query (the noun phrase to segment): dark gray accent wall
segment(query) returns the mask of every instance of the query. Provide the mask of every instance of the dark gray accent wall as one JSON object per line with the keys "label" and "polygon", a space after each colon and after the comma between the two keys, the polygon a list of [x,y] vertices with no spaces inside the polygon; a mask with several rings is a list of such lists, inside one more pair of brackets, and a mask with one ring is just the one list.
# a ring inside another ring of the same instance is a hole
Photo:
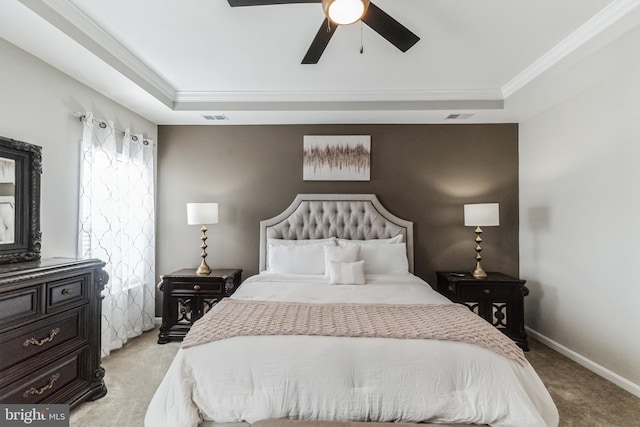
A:
{"label": "dark gray accent wall", "polygon": [[[238,126],[158,126],[157,275],[188,267],[197,267],[200,262],[200,227],[186,225],[186,202],[218,202],[220,223],[208,227],[208,262],[211,267],[238,267],[244,270],[243,279],[258,272],[259,221],[276,215],[286,208],[298,193],[374,193],[394,215],[414,222],[415,242],[415,273],[431,284],[435,284],[435,270],[468,271],[474,267],[474,229],[463,224],[463,204],[496,202],[500,204],[500,227],[485,227],[483,235],[483,268],[518,276],[518,128],[516,124],[471,124],[467,125],[300,125]],[[311,182],[302,180],[303,135],[371,135],[371,180],[367,182]]]}

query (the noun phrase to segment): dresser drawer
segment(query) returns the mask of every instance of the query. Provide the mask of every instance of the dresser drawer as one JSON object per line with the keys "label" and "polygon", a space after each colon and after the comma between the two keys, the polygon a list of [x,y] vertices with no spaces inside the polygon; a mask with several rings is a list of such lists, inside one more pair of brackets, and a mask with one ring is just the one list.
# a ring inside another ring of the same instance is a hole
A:
{"label": "dresser drawer", "polygon": [[72,278],[51,282],[46,284],[47,300],[47,312],[55,311],[58,308],[62,306],[87,299],[87,292],[88,276],[78,276]]}
{"label": "dresser drawer", "polygon": [[42,285],[19,289],[0,295],[0,330],[8,325],[27,318],[33,318],[42,313]]}
{"label": "dresser drawer", "polygon": [[171,286],[172,290],[178,292],[200,293],[215,294],[223,294],[225,282],[222,280],[218,280],[214,281],[172,281]]}
{"label": "dresser drawer", "polygon": [[85,321],[87,306],[66,312],[6,333],[0,337],[0,347],[4,356],[0,359],[0,372],[29,358],[44,352],[52,350],[63,344],[67,343],[73,347],[74,343],[80,344],[87,339],[86,328],[82,327]]}
{"label": "dresser drawer", "polygon": [[81,360],[86,358],[85,351],[69,355],[42,369],[0,390],[0,403],[23,404],[35,404],[45,401],[48,403],[56,403],[57,401],[55,396],[56,392],[62,391],[73,382],[80,379],[80,374]]}

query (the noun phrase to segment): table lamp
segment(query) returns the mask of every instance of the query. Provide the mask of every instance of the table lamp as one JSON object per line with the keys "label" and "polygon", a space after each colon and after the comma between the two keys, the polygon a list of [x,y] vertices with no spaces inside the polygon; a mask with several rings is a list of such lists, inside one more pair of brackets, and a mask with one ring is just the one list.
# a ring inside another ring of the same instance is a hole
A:
{"label": "table lamp", "polygon": [[475,249],[476,253],[476,266],[471,275],[475,278],[486,278],[487,274],[483,269],[480,262],[482,258],[480,253],[482,249],[481,244],[482,240],[481,235],[482,231],[481,226],[499,226],[499,203],[486,203],[484,204],[468,204],[464,205],[464,218],[465,226],[472,226],[476,227],[475,231],[476,235],[475,241],[476,245]]}
{"label": "table lamp", "polygon": [[202,225],[201,229],[202,235],[200,239],[202,240],[201,248],[202,250],[201,255],[202,259],[201,264],[196,271],[197,274],[207,275],[212,272],[206,262],[207,253],[206,250],[207,246],[206,242],[207,238],[206,233],[207,229],[206,224],[214,224],[218,223],[218,203],[187,203],[187,217],[189,225]]}

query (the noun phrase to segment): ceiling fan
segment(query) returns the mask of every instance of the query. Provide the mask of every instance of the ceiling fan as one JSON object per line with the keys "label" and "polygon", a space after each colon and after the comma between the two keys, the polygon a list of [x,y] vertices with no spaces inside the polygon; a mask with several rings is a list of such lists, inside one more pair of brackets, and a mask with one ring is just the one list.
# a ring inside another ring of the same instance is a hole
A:
{"label": "ceiling fan", "polygon": [[404,53],[419,41],[419,37],[405,27],[374,4],[367,0],[227,0],[231,7],[305,3],[321,3],[326,16],[301,63],[304,64],[317,64],[321,56],[338,26],[350,24],[361,20]]}

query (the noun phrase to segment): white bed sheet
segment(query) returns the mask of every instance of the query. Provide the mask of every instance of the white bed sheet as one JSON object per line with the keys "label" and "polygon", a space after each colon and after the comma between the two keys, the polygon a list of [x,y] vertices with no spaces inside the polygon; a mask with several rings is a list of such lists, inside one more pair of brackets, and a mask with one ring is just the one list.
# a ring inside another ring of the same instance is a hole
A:
{"label": "white bed sheet", "polygon": [[398,275],[366,275],[366,285],[330,285],[327,277],[320,275],[286,275],[270,273],[261,273],[246,280],[233,295],[232,299],[249,300],[299,302],[324,303],[375,303],[398,304],[437,304],[450,303],[451,301],[433,290],[428,284],[412,274]]}
{"label": "white bed sheet", "polygon": [[[271,418],[429,422],[472,424],[486,424],[497,427],[558,426],[558,412],[545,387],[531,366],[524,366],[484,348],[465,343],[434,340],[401,340],[397,339],[294,336],[237,337],[180,350],[149,405],[145,420],[146,427],[196,427],[203,419],[220,422],[255,421]],[[331,285],[324,276],[299,276],[262,273],[246,280],[234,294],[233,299],[308,302],[412,303],[450,303],[418,277],[409,274],[400,276],[368,275],[366,285]]]}

